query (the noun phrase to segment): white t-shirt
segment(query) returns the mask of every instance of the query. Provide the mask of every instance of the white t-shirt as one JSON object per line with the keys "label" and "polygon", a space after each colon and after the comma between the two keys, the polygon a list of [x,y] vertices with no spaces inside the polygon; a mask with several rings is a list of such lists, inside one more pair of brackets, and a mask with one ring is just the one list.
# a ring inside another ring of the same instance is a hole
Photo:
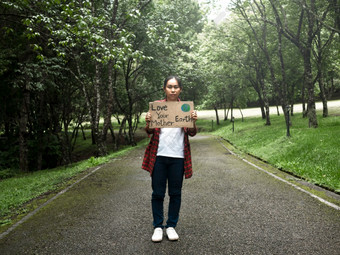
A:
{"label": "white t-shirt", "polygon": [[184,130],[181,128],[161,128],[160,132],[159,143],[158,147],[157,156],[163,156],[177,158],[184,158]]}

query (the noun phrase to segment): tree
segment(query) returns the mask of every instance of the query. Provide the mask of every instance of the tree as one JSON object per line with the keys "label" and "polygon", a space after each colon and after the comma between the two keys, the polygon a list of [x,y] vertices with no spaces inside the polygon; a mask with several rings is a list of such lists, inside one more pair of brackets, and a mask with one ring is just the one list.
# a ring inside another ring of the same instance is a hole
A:
{"label": "tree", "polygon": [[[318,30],[318,28],[315,29],[315,16],[310,12],[306,12],[304,6],[307,6],[307,2],[304,0],[299,3],[296,7],[300,12],[299,17],[299,21],[296,33],[289,27],[287,19],[287,15],[285,10],[282,5],[277,3],[272,0],[270,0],[271,5],[275,16],[276,23],[270,23],[276,26],[279,31],[298,48],[303,58],[304,62],[304,81],[308,94],[307,113],[309,120],[309,126],[316,128],[318,124],[316,116],[315,104],[315,100],[314,83],[312,77],[312,67],[311,60],[312,44],[316,34]],[[309,2],[312,12],[316,9],[315,0],[310,0]],[[327,9],[323,14],[324,18],[328,11]],[[306,24],[306,30],[303,29],[304,24]]]}
{"label": "tree", "polygon": [[[106,0],[69,1],[49,0],[40,2],[19,0],[14,3],[7,1],[1,1],[1,29],[6,32],[0,36],[1,57],[0,64],[1,88],[5,106],[0,111],[0,131],[8,142],[1,143],[1,158],[8,162],[19,152],[20,166],[23,171],[45,167],[49,155],[54,155],[55,165],[72,161],[72,154],[79,129],[83,130],[84,121],[90,122],[93,143],[96,147],[96,155],[103,155],[107,153],[106,137],[109,129],[117,147],[120,139],[115,136],[111,119],[113,115],[117,117],[121,124],[118,136],[127,128],[129,144],[135,145],[134,134],[137,128],[140,114],[145,110],[148,101],[160,91],[159,79],[170,72],[175,73],[182,69],[182,64],[173,62],[178,53],[191,52],[191,38],[200,27],[201,14],[198,5],[195,1]],[[8,92],[14,97],[8,101],[5,96]],[[3,163],[1,167],[14,167],[9,163]],[[104,125],[100,125],[100,118],[104,118]],[[175,10],[179,10],[176,15],[171,14]],[[21,142],[15,147],[17,139]],[[124,116],[122,121],[118,118],[122,115]]]}

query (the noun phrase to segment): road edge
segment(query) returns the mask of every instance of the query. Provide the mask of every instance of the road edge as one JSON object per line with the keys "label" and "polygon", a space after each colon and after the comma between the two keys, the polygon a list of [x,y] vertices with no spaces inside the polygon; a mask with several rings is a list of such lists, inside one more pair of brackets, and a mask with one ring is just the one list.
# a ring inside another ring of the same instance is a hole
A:
{"label": "road edge", "polygon": [[340,211],[340,195],[316,185],[306,182],[306,181],[274,167],[273,166],[250,155],[246,154],[236,153],[237,149],[225,139],[221,137],[216,137],[216,140],[230,153],[235,156],[239,158],[246,163],[259,170],[293,187],[298,190],[303,192],[332,208]]}

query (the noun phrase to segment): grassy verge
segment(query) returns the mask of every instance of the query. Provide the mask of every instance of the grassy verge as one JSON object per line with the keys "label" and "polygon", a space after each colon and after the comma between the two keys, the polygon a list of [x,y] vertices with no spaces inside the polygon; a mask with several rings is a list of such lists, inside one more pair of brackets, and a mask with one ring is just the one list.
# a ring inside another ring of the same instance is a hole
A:
{"label": "grassy verge", "polygon": [[[117,152],[112,153],[107,156],[96,158],[92,157],[88,159],[66,166],[34,172],[26,174],[21,174],[9,179],[2,180],[0,183],[0,226],[8,225],[12,223],[12,219],[19,215],[27,213],[30,209],[23,205],[44,194],[60,190],[67,185],[75,181],[80,174],[92,167],[109,162],[110,160],[126,153],[135,148],[130,146]],[[139,143],[140,146],[145,146],[147,141],[144,140]]]}
{"label": "grassy verge", "polygon": [[[321,113],[318,113],[318,119],[319,127],[315,129],[313,128],[308,128],[308,120],[299,114],[292,117],[291,137],[286,137],[286,128],[283,116],[271,115],[271,126],[265,126],[262,118],[245,118],[243,122],[239,119],[235,120],[235,131],[232,133],[232,123],[229,121],[222,121],[220,126],[214,126],[213,134],[220,136],[226,139],[243,152],[253,155],[266,161],[276,167],[301,177],[310,182],[327,188],[340,194],[340,117],[338,113],[326,118],[323,118]],[[201,120],[198,123],[202,130],[211,131],[211,121]]]}

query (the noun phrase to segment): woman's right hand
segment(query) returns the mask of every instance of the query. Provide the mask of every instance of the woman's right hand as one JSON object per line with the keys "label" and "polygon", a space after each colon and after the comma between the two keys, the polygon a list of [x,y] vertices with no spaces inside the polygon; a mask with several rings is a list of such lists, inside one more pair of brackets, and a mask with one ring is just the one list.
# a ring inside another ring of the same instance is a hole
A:
{"label": "woman's right hand", "polygon": [[146,115],[145,120],[147,124],[149,124],[151,120],[151,114],[149,111]]}

